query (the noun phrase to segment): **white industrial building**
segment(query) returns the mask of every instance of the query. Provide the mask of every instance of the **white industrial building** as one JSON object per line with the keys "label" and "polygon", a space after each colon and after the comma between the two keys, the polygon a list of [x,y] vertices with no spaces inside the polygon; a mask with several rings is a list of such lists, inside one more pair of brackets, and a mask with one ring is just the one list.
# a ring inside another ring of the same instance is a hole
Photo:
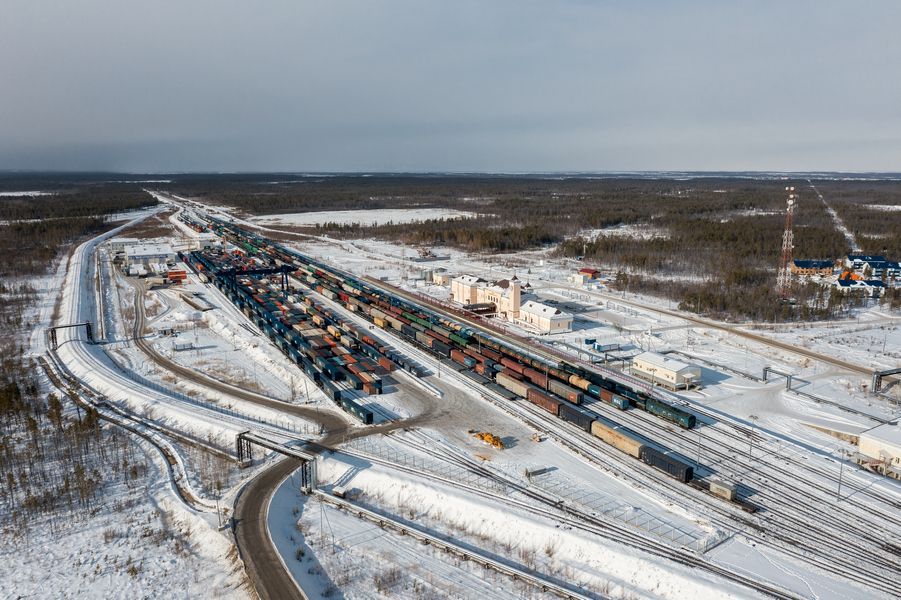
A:
{"label": "white industrial building", "polygon": [[108,243],[112,256],[123,255],[126,253],[127,248],[141,244],[141,240],[136,238],[118,237],[110,239]]}
{"label": "white industrial building", "polygon": [[176,261],[176,255],[171,246],[164,244],[140,244],[130,246],[125,249],[125,256],[126,266],[139,265],[164,264]]}
{"label": "white industrial building", "polygon": [[518,318],[514,321],[522,325],[526,325],[543,333],[558,333],[571,331],[573,322],[573,315],[566,313],[555,307],[530,300],[521,305]]}
{"label": "white industrial building", "polygon": [[645,352],[634,357],[631,364],[631,373],[653,383],[672,390],[683,389],[699,385],[701,381],[701,371],[699,367],[682,362],[654,352]]}
{"label": "white industrial building", "polygon": [[886,474],[901,478],[901,424],[885,424],[861,433],[859,437],[859,452],[880,464],[874,465]]}

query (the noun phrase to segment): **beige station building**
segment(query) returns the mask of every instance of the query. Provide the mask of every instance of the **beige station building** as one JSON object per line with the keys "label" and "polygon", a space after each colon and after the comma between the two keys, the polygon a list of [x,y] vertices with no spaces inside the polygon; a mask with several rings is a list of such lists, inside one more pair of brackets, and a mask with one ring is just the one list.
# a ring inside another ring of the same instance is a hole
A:
{"label": "beige station building", "polygon": [[515,275],[511,278],[493,282],[471,275],[462,275],[451,279],[451,295],[454,302],[473,309],[484,309],[485,314],[492,314],[540,333],[558,333],[572,330],[573,316],[558,309],[532,300],[522,303],[523,287],[522,283]]}
{"label": "beige station building", "polygon": [[522,288],[521,281],[515,276],[509,279],[492,282],[470,275],[462,275],[451,280],[451,295],[454,302],[467,306],[486,304],[494,304],[497,316],[512,321],[519,316]]}
{"label": "beige station building", "polygon": [[699,367],[682,362],[654,352],[645,352],[634,357],[631,364],[631,373],[641,378],[671,390],[684,389],[699,385],[701,381],[701,371]]}
{"label": "beige station building", "polygon": [[572,314],[566,313],[555,307],[530,300],[521,305],[518,318],[514,319],[516,323],[538,331],[542,333],[559,333],[571,331],[574,318]]}

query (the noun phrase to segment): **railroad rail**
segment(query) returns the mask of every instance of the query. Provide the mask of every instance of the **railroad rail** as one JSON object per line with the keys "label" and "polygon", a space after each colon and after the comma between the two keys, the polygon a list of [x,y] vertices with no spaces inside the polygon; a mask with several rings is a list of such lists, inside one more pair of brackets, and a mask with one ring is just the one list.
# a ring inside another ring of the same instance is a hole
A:
{"label": "railroad rail", "polygon": [[486,568],[508,576],[515,580],[522,581],[546,593],[551,593],[561,598],[576,600],[590,600],[604,597],[597,594],[574,589],[561,582],[553,581],[518,567],[487,556],[472,549],[429,533],[413,525],[356,505],[344,499],[340,499],[320,490],[316,490],[312,493],[322,501],[375,524],[383,528],[388,528],[438,549],[457,556],[464,560],[479,564]]}

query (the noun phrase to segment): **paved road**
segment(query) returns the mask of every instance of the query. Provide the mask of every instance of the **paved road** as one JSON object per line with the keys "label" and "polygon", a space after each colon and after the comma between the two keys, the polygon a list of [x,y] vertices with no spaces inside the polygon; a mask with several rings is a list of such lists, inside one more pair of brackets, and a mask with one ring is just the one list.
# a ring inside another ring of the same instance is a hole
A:
{"label": "paved road", "polygon": [[[227,395],[301,417],[320,424],[326,436],[307,449],[317,453],[327,451],[351,439],[384,433],[440,420],[449,416],[446,403],[425,394],[418,394],[423,410],[419,415],[406,419],[382,423],[374,426],[360,427],[350,424],[341,416],[332,412],[281,402],[227,384],[176,363],[161,354],[143,338],[146,316],[144,310],[144,285],[129,280],[136,290],[134,305],[136,318],[133,333],[136,346],[157,365],[184,378]],[[290,574],[283,566],[268,534],[268,512],[271,496],[283,480],[300,466],[295,459],[287,458],[276,463],[251,480],[239,493],[234,510],[236,543],[247,573],[257,593],[262,600],[277,599],[306,598]],[[414,393],[414,388],[407,387],[408,391]]]}

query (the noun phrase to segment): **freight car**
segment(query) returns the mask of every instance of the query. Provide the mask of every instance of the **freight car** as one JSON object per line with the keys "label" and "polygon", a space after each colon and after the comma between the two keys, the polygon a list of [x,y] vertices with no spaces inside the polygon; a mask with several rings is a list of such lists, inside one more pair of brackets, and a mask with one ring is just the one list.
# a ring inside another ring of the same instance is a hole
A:
{"label": "freight car", "polygon": [[650,446],[645,445],[641,448],[640,457],[642,461],[662,471],[684,483],[686,483],[693,478],[693,467],[684,463],[667,453]]}

